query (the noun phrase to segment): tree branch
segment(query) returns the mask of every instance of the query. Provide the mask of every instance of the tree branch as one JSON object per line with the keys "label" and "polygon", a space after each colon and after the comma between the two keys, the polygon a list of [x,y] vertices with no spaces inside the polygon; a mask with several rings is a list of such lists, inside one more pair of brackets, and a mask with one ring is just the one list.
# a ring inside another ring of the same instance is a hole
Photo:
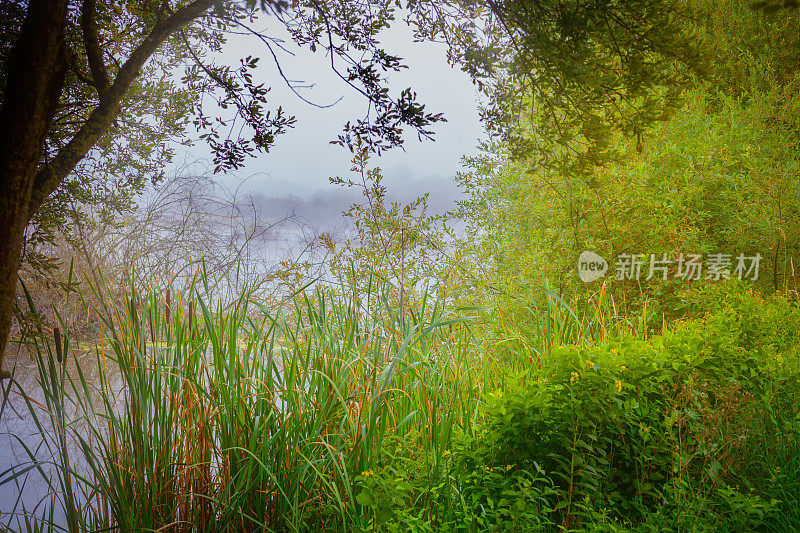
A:
{"label": "tree branch", "polygon": [[89,66],[94,85],[101,99],[104,97],[105,93],[110,85],[109,76],[103,61],[96,23],[96,0],[84,0],[82,8],[81,19],[81,24],[84,43]]}
{"label": "tree branch", "polygon": [[212,7],[214,0],[195,0],[158,23],[133,52],[122,66],[113,82],[101,97],[98,106],[93,110],[84,124],[71,140],[59,152],[51,161],[43,166],[37,174],[29,209],[31,216],[37,211],[43,202],[74,169],[75,167],[107,131],[119,113],[121,102],[138,75],[141,68],[164,41],[176,31],[200,16]]}

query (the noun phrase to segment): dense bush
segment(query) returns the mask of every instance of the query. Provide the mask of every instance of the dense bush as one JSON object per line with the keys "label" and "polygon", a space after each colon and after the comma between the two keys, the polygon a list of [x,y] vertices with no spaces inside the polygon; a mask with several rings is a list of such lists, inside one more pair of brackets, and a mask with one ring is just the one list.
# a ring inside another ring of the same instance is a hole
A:
{"label": "dense bush", "polygon": [[[668,530],[706,529],[751,530],[765,528],[779,518],[796,521],[786,527],[800,527],[796,513],[800,493],[785,465],[796,469],[800,429],[797,424],[800,393],[800,308],[782,297],[764,298],[730,285],[697,292],[695,306],[709,309],[705,315],[645,341],[628,337],[607,340],[597,346],[566,346],[555,349],[540,367],[509,380],[504,388],[489,395],[484,410],[485,418],[473,435],[463,439],[454,459],[454,472],[480,474],[487,498],[498,494],[492,472],[503,472],[509,486],[526,474],[541,487],[538,507],[564,528]],[[497,512],[486,508],[479,516],[501,518]],[[522,525],[514,530],[527,531],[535,528]],[[536,527],[545,520],[537,516]]]}

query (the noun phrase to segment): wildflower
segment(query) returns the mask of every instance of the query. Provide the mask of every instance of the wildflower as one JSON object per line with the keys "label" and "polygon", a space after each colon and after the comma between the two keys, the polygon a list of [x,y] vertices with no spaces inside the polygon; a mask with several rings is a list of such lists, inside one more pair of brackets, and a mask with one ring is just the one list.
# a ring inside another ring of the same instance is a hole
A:
{"label": "wildflower", "polygon": [[572,372],[571,373],[571,377],[570,381],[573,382],[577,380],[579,376],[580,375],[576,372],[574,371]]}
{"label": "wildflower", "polygon": [[615,381],[615,388],[617,392],[621,392],[622,386],[622,384],[620,380],[616,380],[618,381]]}

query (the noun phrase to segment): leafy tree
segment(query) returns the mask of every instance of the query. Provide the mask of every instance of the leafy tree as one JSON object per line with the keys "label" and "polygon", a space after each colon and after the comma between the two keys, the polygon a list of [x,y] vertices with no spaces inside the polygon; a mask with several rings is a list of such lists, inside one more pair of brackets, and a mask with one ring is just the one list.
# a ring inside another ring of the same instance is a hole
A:
{"label": "leafy tree", "polygon": [[707,57],[698,43],[691,22],[698,15],[688,2],[665,0],[635,0],[623,2],[597,2],[581,0],[550,0],[518,1],[511,0],[415,2],[415,23],[422,37],[447,41],[450,61],[461,64],[488,96],[483,115],[490,129],[501,137],[513,155],[531,165],[573,175],[584,174],[615,156],[609,141],[617,131],[638,137],[647,125],[666,117],[679,103],[681,93],[692,81],[696,74],[708,71]]}
{"label": "leafy tree", "polygon": [[[800,131],[799,69],[800,35],[797,31],[800,15],[797,10],[763,11],[737,0],[694,2],[699,14],[691,30],[717,60],[705,78],[684,91],[681,105],[672,110],[668,119],[641,129],[641,136],[609,135],[608,148],[619,156],[578,175],[532,164],[529,159],[510,157],[511,149],[502,143],[489,147],[489,154],[471,161],[474,172],[465,174],[466,185],[474,192],[467,215],[480,220],[497,279],[495,285],[505,288],[499,308],[511,312],[523,329],[529,317],[530,297],[525,285],[545,279],[559,287],[584,288],[574,272],[579,253],[592,249],[610,261],[612,277],[615,257],[621,253],[725,253],[763,256],[758,284],[767,289],[798,290],[794,266],[800,256],[800,185],[797,180]],[[652,280],[641,285],[645,295],[656,297],[665,311],[672,311],[683,282]],[[604,289],[618,296],[640,295],[640,285],[618,282]],[[550,138],[532,127],[528,134],[530,143],[548,143]],[[590,285],[587,295],[596,294]]]}
{"label": "leafy tree", "polygon": [[[357,136],[376,151],[402,145],[402,127],[412,126],[420,136],[430,137],[429,126],[443,117],[425,112],[410,89],[393,98],[386,87],[386,73],[403,67],[400,59],[382,50],[376,35],[392,21],[393,6],[380,2],[287,2],[280,0],[241,3],[206,0],[162,2],[32,1],[3,2],[0,19],[4,32],[0,38],[0,85],[3,101],[0,123],[0,226],[5,230],[0,237],[0,354],[6,344],[25,229],[32,223],[34,238],[46,238],[48,228],[80,215],[80,203],[103,204],[113,213],[149,180],[156,179],[172,155],[170,142],[186,142],[185,129],[192,124],[212,149],[217,172],[239,167],[250,154],[268,151],[278,136],[295,123],[281,108],[267,111],[269,87],[256,83],[251,74],[259,59],[247,57],[236,70],[206,61],[207,52],[221,49],[228,30],[247,31],[259,37],[273,57],[271,37],[249,29],[259,7],[285,26],[297,42],[328,53],[337,72],[370,100],[371,115],[345,128],[341,144]],[[219,108],[233,110],[226,116],[206,116],[203,99],[213,98]]]}
{"label": "leafy tree", "polygon": [[[346,125],[336,143],[352,148],[361,142],[375,152],[401,145],[403,126],[411,127],[421,138],[431,136],[430,126],[444,117],[426,112],[410,88],[393,97],[386,86],[386,74],[404,68],[400,58],[382,49],[377,35],[402,13],[419,38],[446,42],[450,62],[461,65],[489,96],[484,119],[510,143],[516,154],[537,154],[536,164],[578,173],[609,158],[608,136],[615,131],[637,134],[644,125],[663,116],[700,62],[683,20],[692,15],[685,3],[677,0],[633,0],[629,2],[473,0],[291,0],[253,0],[243,3],[210,0],[112,3],[93,0],[34,0],[3,3],[2,71],[3,105],[0,115],[0,227],[7,229],[0,237],[0,352],[6,343],[25,228],[37,213],[64,215],[57,200],[102,201],[140,186],[171,156],[167,142],[179,138],[190,120],[213,150],[217,171],[238,167],[250,153],[266,151],[294,120],[281,110],[266,112],[268,88],[254,83],[251,72],[257,60],[247,57],[236,70],[207,63],[200,48],[220,49],[230,28],[255,33],[272,53],[274,41],[249,29],[255,7],[267,12],[288,29],[297,43],[330,54],[333,70],[370,100],[371,115]],[[234,110],[228,117],[206,116],[201,96],[213,96],[221,108]],[[558,134],[533,146],[524,133],[533,124]],[[173,80],[187,56],[192,59],[180,86]],[[243,131],[242,135],[229,137],[228,131]],[[106,172],[122,182],[114,185]],[[156,119],[165,107],[171,112]]]}
{"label": "leafy tree", "polygon": [[[428,193],[407,203],[390,200],[382,183],[383,178],[380,167],[369,168],[369,153],[365,148],[359,146],[353,159],[350,176],[331,178],[332,183],[345,187],[354,187],[362,191],[363,201],[352,204],[342,215],[352,222],[352,229],[341,242],[335,242],[330,234],[323,234],[320,239],[330,257],[328,264],[333,282],[352,289],[354,294],[370,294],[369,286],[388,281],[392,289],[385,295],[393,298],[397,309],[415,309],[415,297],[435,291],[437,299],[450,297],[448,287],[461,261],[454,252],[452,231],[443,224],[443,216],[428,214]],[[369,302],[364,302],[365,308],[374,311]]]}

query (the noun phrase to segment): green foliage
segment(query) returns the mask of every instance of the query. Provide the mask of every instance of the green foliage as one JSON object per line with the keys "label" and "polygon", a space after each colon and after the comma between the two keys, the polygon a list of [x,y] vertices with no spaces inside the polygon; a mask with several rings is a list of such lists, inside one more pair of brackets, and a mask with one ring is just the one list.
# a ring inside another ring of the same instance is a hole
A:
{"label": "green foliage", "polygon": [[544,472],[531,473],[512,464],[492,466],[480,462],[480,452],[465,446],[457,449],[451,474],[455,477],[456,502],[453,506],[450,530],[468,532],[487,531],[528,532],[550,531],[554,528],[552,503],[557,494],[552,481],[544,476]]}
{"label": "green foliage", "polygon": [[782,505],[796,506],[796,492],[785,503],[779,499],[774,477],[782,461],[793,454],[800,440],[797,399],[800,394],[800,309],[783,298],[764,299],[733,286],[705,296],[716,303],[704,317],[646,340],[625,337],[613,338],[595,346],[566,346],[554,349],[541,366],[520,377],[511,378],[503,388],[487,396],[483,423],[462,444],[458,456],[465,470],[510,468],[549,477],[556,487],[549,499],[553,519],[567,529],[581,527],[593,529],[596,522],[647,529],[658,520],[658,530],[679,530],[708,513],[705,528],[721,519],[728,530],[757,529],[776,517]]}
{"label": "green foliage", "polygon": [[[788,9],[773,13],[752,9],[747,3],[733,0],[692,3],[699,14],[692,23],[697,35],[716,57],[708,78],[684,91],[681,106],[674,108],[666,120],[642,128],[637,136],[611,135],[607,148],[617,154],[582,176],[532,163],[524,157],[511,157],[508,145],[487,145],[488,155],[470,161],[473,171],[460,177],[473,199],[459,211],[484,230],[473,234],[482,240],[480,252],[492,262],[499,308],[506,312],[510,321],[523,330],[531,326],[527,307],[542,304],[531,300],[526,285],[544,279],[567,295],[585,292],[574,271],[579,253],[592,249],[607,259],[612,267],[619,253],[730,253],[761,254],[763,258],[758,284],[763,288],[796,290],[800,235],[800,187],[797,180],[800,158],[800,110],[798,61],[800,12]],[[637,315],[647,301],[670,314],[680,301],[681,283],[652,280],[646,283],[612,282],[604,289],[619,304],[622,316],[629,311]],[[527,133],[531,143],[548,146],[548,133],[533,129]],[[587,299],[595,298],[600,289],[590,288]]]}

